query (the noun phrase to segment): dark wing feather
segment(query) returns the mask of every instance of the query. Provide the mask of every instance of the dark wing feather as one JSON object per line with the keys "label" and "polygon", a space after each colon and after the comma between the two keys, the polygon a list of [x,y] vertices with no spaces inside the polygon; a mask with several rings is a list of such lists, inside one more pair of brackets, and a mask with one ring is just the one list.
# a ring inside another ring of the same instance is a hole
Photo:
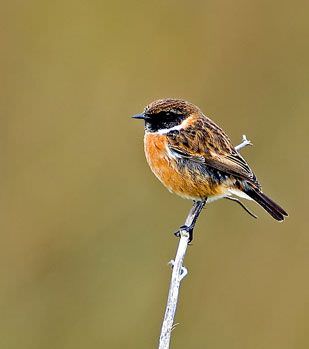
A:
{"label": "dark wing feather", "polygon": [[188,125],[185,129],[178,131],[172,131],[167,134],[168,140],[169,148],[179,156],[195,162],[202,162],[206,165],[241,179],[247,180],[255,186],[261,188],[254,174],[242,156],[236,151],[227,135],[225,134],[223,130],[207,117],[203,116],[196,119],[192,126]]}

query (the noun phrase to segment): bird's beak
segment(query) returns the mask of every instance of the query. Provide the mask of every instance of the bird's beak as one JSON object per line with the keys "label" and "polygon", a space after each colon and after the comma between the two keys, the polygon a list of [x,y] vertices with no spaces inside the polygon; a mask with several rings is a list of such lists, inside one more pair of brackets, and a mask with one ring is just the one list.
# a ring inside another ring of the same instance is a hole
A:
{"label": "bird's beak", "polygon": [[146,117],[144,113],[139,113],[141,114],[137,114],[133,116],[132,117],[132,118],[137,119],[144,119],[145,121]]}

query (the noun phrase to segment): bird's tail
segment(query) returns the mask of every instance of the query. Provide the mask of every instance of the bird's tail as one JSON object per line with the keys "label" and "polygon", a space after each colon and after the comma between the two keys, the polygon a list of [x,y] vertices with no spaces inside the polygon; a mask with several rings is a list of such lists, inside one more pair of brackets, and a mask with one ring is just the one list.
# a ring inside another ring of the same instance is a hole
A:
{"label": "bird's tail", "polygon": [[278,221],[283,221],[288,214],[287,212],[276,203],[257,188],[254,187],[250,185],[247,185],[245,189],[243,191],[250,197],[265,209],[272,217]]}

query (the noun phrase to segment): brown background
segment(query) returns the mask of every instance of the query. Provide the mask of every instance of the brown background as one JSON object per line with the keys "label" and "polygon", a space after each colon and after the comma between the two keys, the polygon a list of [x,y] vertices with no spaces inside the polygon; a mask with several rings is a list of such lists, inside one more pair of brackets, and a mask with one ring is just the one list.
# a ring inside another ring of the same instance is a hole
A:
{"label": "brown background", "polygon": [[140,111],[151,101],[161,97],[182,97],[195,103],[225,129],[236,145],[245,132],[255,145],[242,152],[259,177],[265,191],[289,210],[290,219],[279,225],[254,204],[248,203],[260,217],[258,221],[253,220],[234,204],[223,200],[209,205],[198,222],[194,243],[185,259],[190,275],[183,281],[176,321],[180,323],[173,333],[173,348],[285,349],[309,347],[309,236],[307,220],[308,177],[309,47],[308,1],[159,1],[155,2],[55,1],[30,1],[2,1],[1,8],[0,102],[1,176],[0,308],[0,347],[6,349],[93,348],[155,348],[165,305],[170,272],[167,263],[174,255],[177,241],[172,234],[183,222],[191,204],[167,192],[150,172],[144,158],[142,141],[143,126],[128,117]]}

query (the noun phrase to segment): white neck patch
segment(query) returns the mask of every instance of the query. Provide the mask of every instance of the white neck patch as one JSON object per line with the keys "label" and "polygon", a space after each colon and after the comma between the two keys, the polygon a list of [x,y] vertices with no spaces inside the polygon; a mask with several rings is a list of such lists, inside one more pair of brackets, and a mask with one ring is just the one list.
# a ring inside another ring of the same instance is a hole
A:
{"label": "white neck patch", "polygon": [[165,129],[161,129],[156,132],[161,135],[169,133],[171,131],[178,130],[178,131],[182,129],[183,129],[184,125],[183,127],[183,124],[182,124],[169,128]]}

